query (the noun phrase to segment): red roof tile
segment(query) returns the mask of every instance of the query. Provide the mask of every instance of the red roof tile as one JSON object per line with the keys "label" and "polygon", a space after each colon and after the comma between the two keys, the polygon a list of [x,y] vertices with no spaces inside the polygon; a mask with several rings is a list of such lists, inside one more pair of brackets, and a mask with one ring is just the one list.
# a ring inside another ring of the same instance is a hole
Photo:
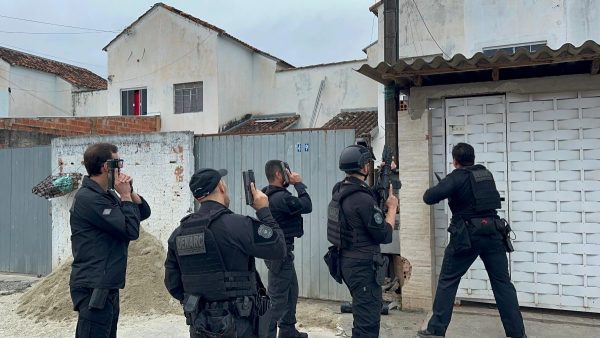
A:
{"label": "red roof tile", "polygon": [[377,111],[375,110],[366,111],[348,111],[342,112],[334,117],[322,126],[323,129],[344,129],[351,128],[355,129],[355,133],[356,137],[370,134],[371,131],[376,128],[378,124],[377,119]]}
{"label": "red roof tile", "polygon": [[49,59],[11,49],[0,47],[0,58],[13,66],[18,66],[54,74],[60,77],[74,85],[87,89],[100,90],[107,89],[107,80],[86,69]]}
{"label": "red roof tile", "polygon": [[264,116],[258,115],[250,118],[226,130],[221,132],[221,134],[248,134],[268,132],[275,132],[285,130],[292,126],[300,119],[300,115],[288,115],[279,116],[275,115],[268,115]]}

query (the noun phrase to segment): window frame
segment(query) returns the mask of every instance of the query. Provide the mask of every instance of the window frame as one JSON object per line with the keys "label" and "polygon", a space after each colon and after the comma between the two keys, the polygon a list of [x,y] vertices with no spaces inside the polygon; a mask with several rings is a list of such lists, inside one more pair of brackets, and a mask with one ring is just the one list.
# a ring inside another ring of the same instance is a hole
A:
{"label": "window frame", "polygon": [[[131,88],[120,89],[120,104],[121,116],[145,116],[148,114],[147,101],[148,101],[147,96],[147,87],[135,87]],[[140,115],[135,115],[131,109],[132,108],[129,104],[129,94],[127,94],[127,102],[123,102],[124,93],[134,92],[136,91],[140,91]],[[124,104],[128,105],[127,106],[127,114],[124,114]]]}
{"label": "window frame", "polygon": [[[203,81],[192,81],[194,82],[177,83],[173,84],[173,113],[179,115],[179,114],[198,113],[203,112],[204,105],[203,102],[204,97],[203,93],[204,85]],[[181,97],[181,102],[178,103],[178,98]],[[197,91],[194,94],[193,91]]]}

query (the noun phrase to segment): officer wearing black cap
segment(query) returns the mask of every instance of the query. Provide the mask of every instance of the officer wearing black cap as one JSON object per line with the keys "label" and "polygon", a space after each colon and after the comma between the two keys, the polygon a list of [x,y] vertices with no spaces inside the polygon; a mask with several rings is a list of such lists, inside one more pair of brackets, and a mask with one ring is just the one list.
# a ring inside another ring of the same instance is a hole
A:
{"label": "officer wearing black cap", "polygon": [[[282,338],[303,338],[308,337],[308,333],[300,332],[295,328],[296,321],[296,308],[298,297],[298,282],[294,264],[294,238],[299,238],[304,234],[302,214],[309,214],[312,210],[312,202],[300,175],[290,170],[286,163],[279,160],[270,160],[265,165],[265,172],[269,185],[262,190],[269,198],[269,204],[271,212],[282,229],[284,233],[288,254],[283,260],[264,260],[268,270],[268,293],[272,300],[271,322],[269,332],[269,338],[277,337]],[[291,194],[287,189],[288,185],[293,185],[297,193],[297,197]],[[277,335],[277,327],[279,327],[279,332]]]}
{"label": "officer wearing black cap", "polygon": [[474,165],[475,155],[473,147],[465,143],[458,143],[453,148],[452,153],[455,170],[449,174],[436,185],[425,192],[423,199],[426,204],[432,205],[447,198],[452,214],[449,230],[450,234],[450,241],[445,251],[433,307],[433,313],[426,330],[418,331],[418,337],[444,337],[447,328],[450,323],[455,297],[461,278],[478,256],[482,259],[488,274],[504,328],[507,337],[526,337],[522,316],[520,312],[516,291],[510,280],[506,252],[513,249],[507,238],[507,227],[505,222],[499,219],[496,209],[501,208],[501,199],[492,174],[482,165]]}
{"label": "officer wearing black cap", "polygon": [[392,242],[393,226],[398,205],[398,200],[393,194],[390,186],[390,192],[386,204],[388,209],[386,214],[378,208],[375,194],[365,181],[369,174],[369,163],[374,157],[369,149],[360,145],[352,145],[347,147],[342,151],[339,161],[339,169],[346,173],[345,179],[334,186],[328,212],[328,239],[339,251],[341,270],[341,275],[351,294],[352,298],[353,326],[352,337],[378,337],[380,326],[380,314],[382,306],[382,280],[376,277],[381,262],[380,245]]}
{"label": "officer wearing black cap", "polygon": [[267,196],[252,185],[253,205],[258,219],[235,214],[228,209],[230,201],[227,186],[222,178],[227,174],[227,170],[200,169],[192,177],[189,185],[193,195],[200,204],[198,211],[183,218],[179,227],[175,229],[168,241],[168,250],[165,266],[165,285],[171,295],[183,304],[187,322],[190,327],[190,337],[258,337],[260,323],[268,324],[268,318],[264,321],[266,311],[270,305],[255,267],[255,257],[266,259],[282,259],[286,254],[286,247],[283,233],[271,214]]}

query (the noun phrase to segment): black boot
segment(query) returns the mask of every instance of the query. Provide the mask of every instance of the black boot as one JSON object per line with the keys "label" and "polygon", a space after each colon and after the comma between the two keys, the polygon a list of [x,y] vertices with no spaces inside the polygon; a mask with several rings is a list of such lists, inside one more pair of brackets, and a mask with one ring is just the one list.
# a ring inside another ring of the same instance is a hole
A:
{"label": "black boot", "polygon": [[435,338],[446,337],[443,335],[438,335],[427,330],[420,330],[417,332],[417,336],[423,338]]}
{"label": "black boot", "polygon": [[283,329],[279,328],[278,338],[308,338],[308,334],[303,332],[299,332],[298,330],[294,328],[290,330],[291,329]]}

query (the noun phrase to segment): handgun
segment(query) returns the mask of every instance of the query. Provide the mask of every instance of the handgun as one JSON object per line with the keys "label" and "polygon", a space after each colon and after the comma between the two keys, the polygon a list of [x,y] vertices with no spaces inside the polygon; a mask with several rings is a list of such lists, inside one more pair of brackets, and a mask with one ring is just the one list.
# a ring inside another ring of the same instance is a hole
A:
{"label": "handgun", "polygon": [[253,203],[253,195],[251,189],[251,183],[255,183],[255,178],[253,170],[250,170],[242,172],[244,189],[245,195],[245,199],[246,205],[252,205]]}

